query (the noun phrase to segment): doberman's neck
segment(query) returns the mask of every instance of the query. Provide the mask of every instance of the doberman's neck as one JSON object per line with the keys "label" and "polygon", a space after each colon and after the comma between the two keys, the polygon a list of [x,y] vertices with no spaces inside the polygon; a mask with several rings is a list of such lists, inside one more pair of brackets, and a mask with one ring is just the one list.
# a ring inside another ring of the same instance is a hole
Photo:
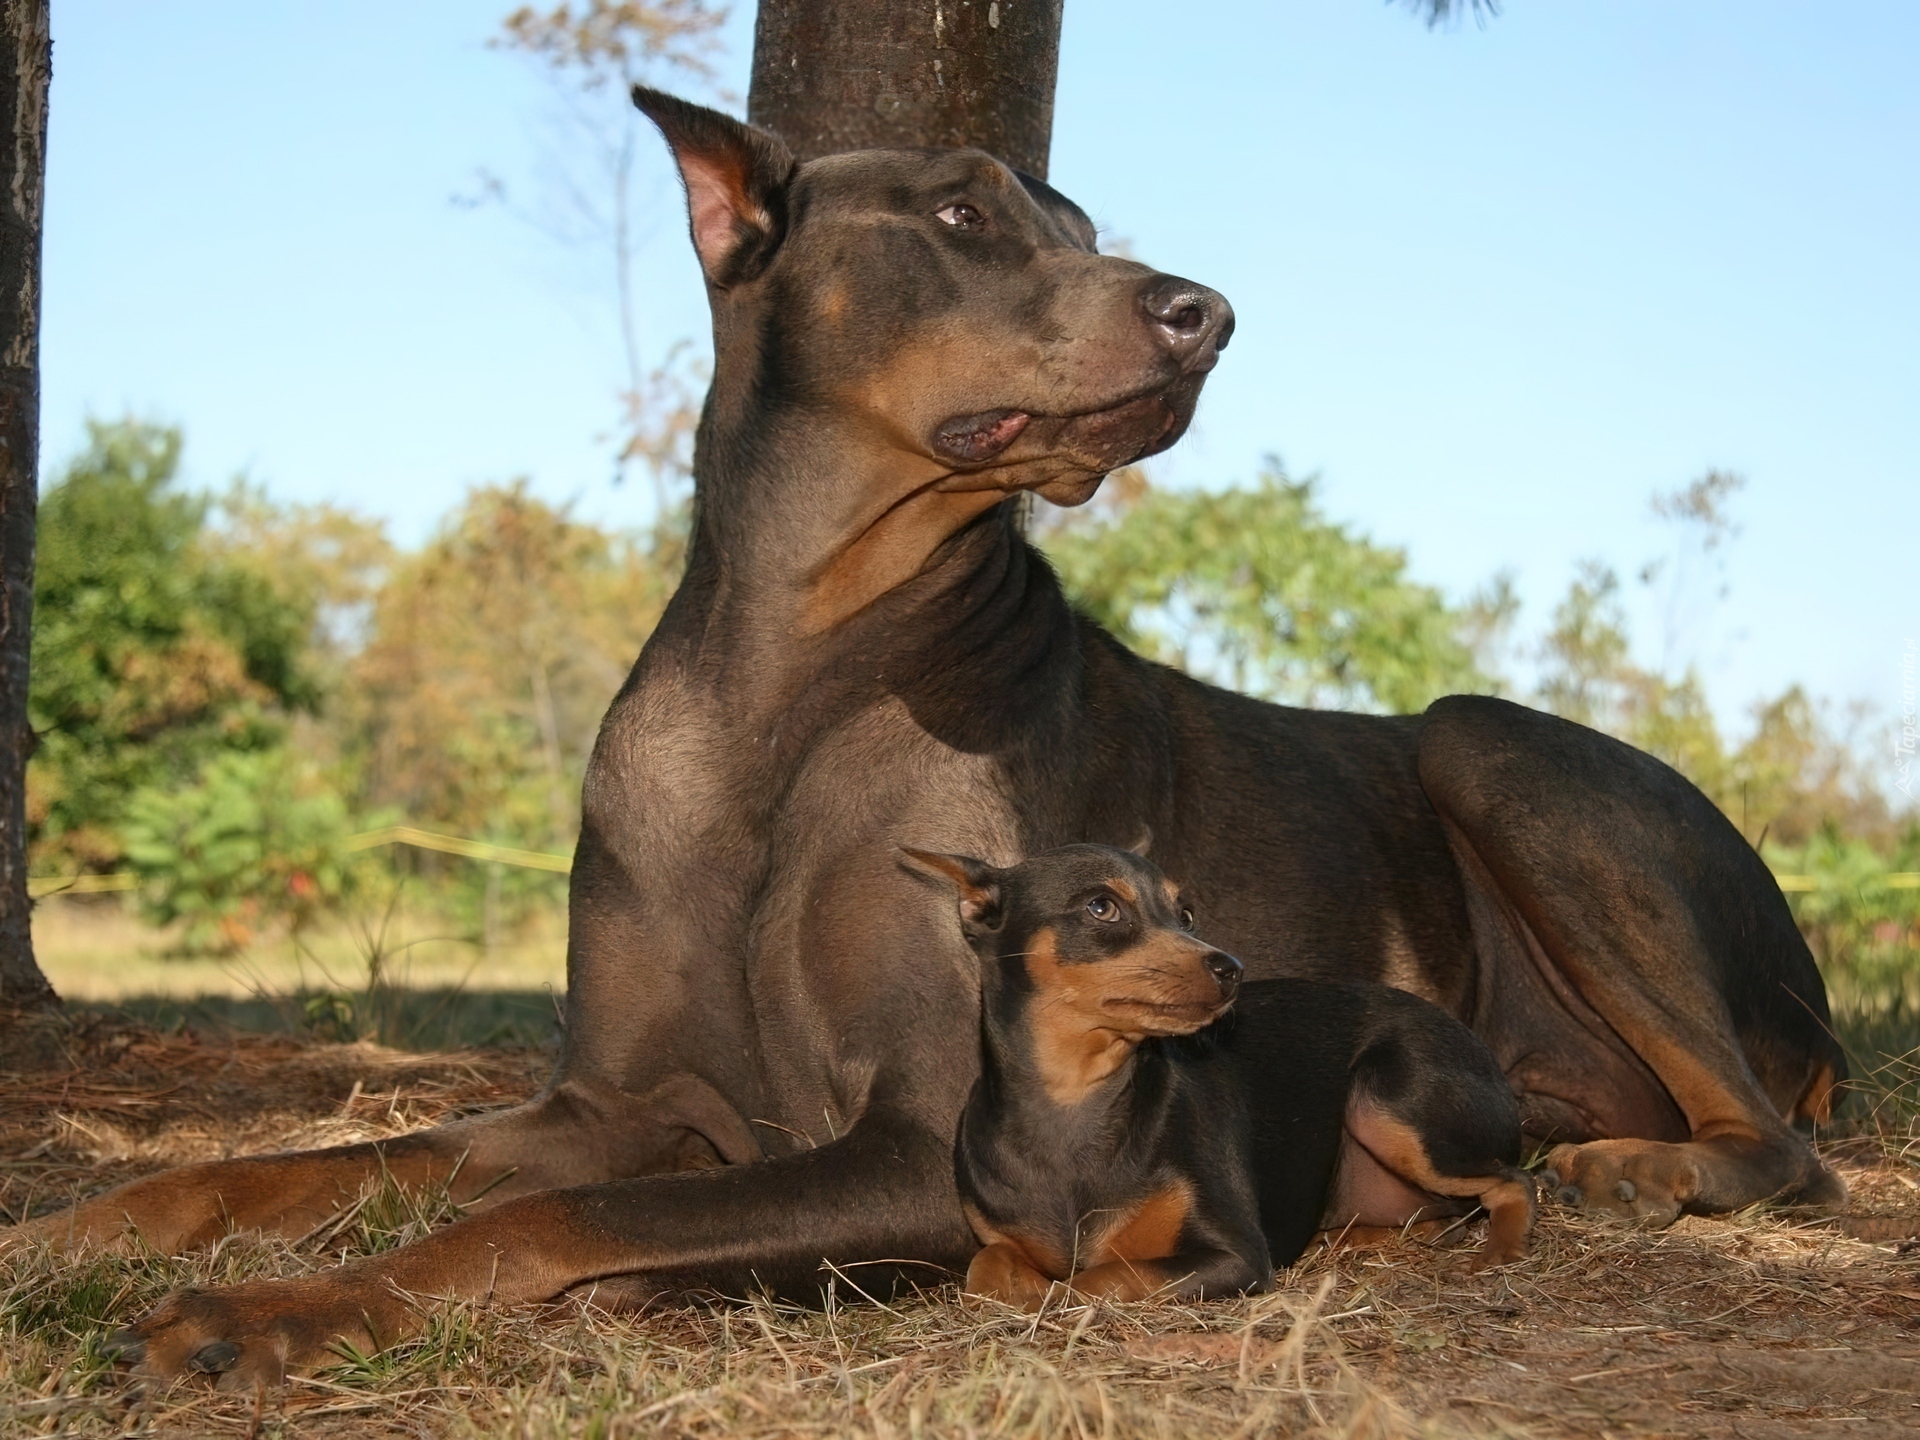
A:
{"label": "doberman's neck", "polygon": [[696,649],[736,694],[751,690],[788,702],[797,694],[880,684],[915,707],[945,711],[929,729],[976,725],[981,694],[1007,683],[1028,687],[1074,629],[1059,584],[1018,532],[1011,497],[998,489],[949,493],[930,488],[941,472],[921,473],[893,450],[895,473],[876,476],[873,454],[808,439],[802,427],[774,420],[750,438],[704,432],[686,576],[660,626],[662,644]]}

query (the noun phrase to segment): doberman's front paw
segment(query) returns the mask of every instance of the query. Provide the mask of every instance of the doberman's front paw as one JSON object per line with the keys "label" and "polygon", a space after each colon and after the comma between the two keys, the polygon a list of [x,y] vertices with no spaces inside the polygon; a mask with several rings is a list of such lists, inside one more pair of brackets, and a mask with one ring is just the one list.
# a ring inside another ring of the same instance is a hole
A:
{"label": "doberman's front paw", "polygon": [[419,1328],[419,1315],[404,1298],[388,1289],[334,1273],[310,1277],[174,1293],[149,1315],[112,1336],[108,1347],[143,1374],[166,1380],[196,1374],[215,1376],[221,1388],[243,1389],[282,1383],[289,1371],[316,1367],[333,1359],[342,1340],[366,1352],[381,1348]]}
{"label": "doberman's front paw", "polygon": [[1630,1140],[1608,1140],[1578,1145],[1562,1144],[1551,1151],[1539,1178],[1549,1198],[1591,1214],[1602,1214],[1664,1227],[1678,1218],[1685,1199],[1697,1189],[1693,1168],[1680,1145]]}

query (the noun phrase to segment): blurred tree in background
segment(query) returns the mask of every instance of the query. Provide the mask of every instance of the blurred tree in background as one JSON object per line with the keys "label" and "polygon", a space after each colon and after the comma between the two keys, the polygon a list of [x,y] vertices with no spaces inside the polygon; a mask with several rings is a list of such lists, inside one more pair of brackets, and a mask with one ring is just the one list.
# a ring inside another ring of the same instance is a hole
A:
{"label": "blurred tree in background", "polygon": [[128,866],[144,882],[140,898],[147,918],[160,925],[181,922],[180,950],[240,952],[266,928],[281,924],[295,933],[352,897],[361,877],[348,844],[356,825],[345,801],[322,768],[289,746],[214,755],[187,785],[150,784],[134,792],[127,802],[123,833]]}
{"label": "blurred tree in background", "polygon": [[179,431],[145,424],[89,425],[90,444],[41,499],[30,713],[40,744],[29,769],[29,844],[36,868],[104,869],[125,853],[122,829],[129,797],[144,786],[186,784],[217,754],[260,749],[279,743],[289,715],[314,708],[321,694],[309,660],[312,602],[277,585],[254,559],[240,561],[207,541],[208,498],[180,491],[175,482],[181,443]]}
{"label": "blurred tree in background", "polygon": [[1535,700],[1541,707],[1618,736],[1674,766],[1708,794],[1757,846],[1765,835],[1786,846],[1802,845],[1825,823],[1884,845],[1896,841],[1899,826],[1886,800],[1866,772],[1857,750],[1836,733],[1821,708],[1797,686],[1754,708],[1754,732],[1743,742],[1729,748],[1692,669],[1675,678],[1633,663],[1617,573],[1595,562],[1586,563],[1556,610],[1540,651],[1545,667]]}
{"label": "blurred tree in background", "polygon": [[664,606],[678,572],[657,559],[649,538],[613,535],[538,500],[518,484],[475,489],[422,551],[399,562],[371,604],[363,647],[348,666],[339,717],[340,743],[360,770],[360,804],[397,809],[418,823],[545,850],[570,851],[579,824],[579,790],[599,722]]}
{"label": "blurred tree in background", "polygon": [[[42,744],[30,770],[33,868],[41,876],[122,868],[139,878],[145,912],[158,923],[182,922],[188,950],[236,949],[265,927],[299,925],[356,893],[350,838],[393,821],[548,853],[569,853],[577,832],[580,783],[600,719],[678,580],[679,549],[672,534],[619,535],[580,522],[515,485],[477,488],[418,553],[396,553],[379,525],[328,506],[278,507],[243,482],[218,497],[185,493],[176,484],[182,437],[171,428],[104,424],[44,500],[33,706]],[[392,858],[458,916],[490,931],[563,893],[560,876],[404,854]]]}
{"label": "blurred tree in background", "polygon": [[482,171],[479,199],[501,202],[558,243],[593,254],[607,266],[625,373],[618,395],[617,478],[638,466],[651,479],[656,526],[670,526],[690,487],[693,437],[709,368],[703,342],[677,341],[651,367],[644,357],[634,274],[639,157],[652,132],[628,98],[634,83],[710,89],[727,10],[696,0],[565,0],[551,7],[520,6],[505,17],[491,45],[523,56],[546,77],[559,104],[559,132],[545,152],[546,195],[535,205],[520,204],[497,176]]}
{"label": "blurred tree in background", "polygon": [[1441,694],[1489,689],[1493,682],[1477,668],[1471,640],[1478,617],[1449,607],[1438,591],[1410,580],[1405,553],[1376,545],[1323,517],[1314,500],[1312,480],[1292,481],[1275,458],[1252,486],[1218,491],[1151,490],[1137,472],[1123,472],[1108,503],[1044,517],[1035,532],[1079,606],[1140,652],[1239,691],[1298,705],[1389,711],[1416,711]]}

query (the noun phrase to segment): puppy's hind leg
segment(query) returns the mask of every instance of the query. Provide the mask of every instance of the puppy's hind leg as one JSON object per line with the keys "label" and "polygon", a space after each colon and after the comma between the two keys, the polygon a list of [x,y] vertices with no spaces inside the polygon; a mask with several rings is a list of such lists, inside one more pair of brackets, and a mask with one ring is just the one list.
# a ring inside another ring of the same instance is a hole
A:
{"label": "puppy's hind leg", "polygon": [[1488,1213],[1488,1238],[1470,1264],[1470,1269],[1476,1272],[1524,1259],[1536,1211],[1535,1181],[1525,1171],[1510,1169],[1476,1197]]}
{"label": "puppy's hind leg", "polygon": [[1374,1102],[1362,1099],[1350,1108],[1347,1125],[1347,1144],[1360,1147],[1375,1164],[1414,1191],[1450,1199],[1476,1201],[1489,1212],[1489,1237],[1470,1265],[1476,1271],[1523,1259],[1535,1214],[1535,1188],[1532,1178],[1514,1165],[1491,1157],[1470,1159],[1450,1153],[1444,1169],[1437,1163],[1428,1134]]}

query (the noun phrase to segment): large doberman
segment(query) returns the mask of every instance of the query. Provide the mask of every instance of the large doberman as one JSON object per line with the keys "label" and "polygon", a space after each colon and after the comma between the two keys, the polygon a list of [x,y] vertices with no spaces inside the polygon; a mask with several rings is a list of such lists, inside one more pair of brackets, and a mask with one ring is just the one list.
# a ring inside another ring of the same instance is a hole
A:
{"label": "large doberman", "polygon": [[174,1295],[122,1339],[152,1373],[221,1372],[238,1384],[322,1359],[337,1339],[382,1346],[419,1328],[418,1296],[531,1303],[591,1284],[637,1296],[702,1289],[818,1294],[827,1258],[869,1291],[964,1270],[974,1246],[950,1173],[954,1126],[977,1070],[977,966],[951,921],[952,896],[896,863],[903,843],[977,855],[999,864],[1070,841],[1126,843],[1150,826],[1157,856],[1254,976],[1384,979],[1465,1018],[1503,1065],[1533,1137],[1552,1142],[1564,1199],[1656,1220],[1778,1197],[1835,1205],[1844,1193],[1792,1127],[1820,1116],[1842,1071],[1819,978],[1768,871],[1702,795],[1666,766],[1592,731],[1494,699],[1453,697],[1412,718],[1303,712],[1228,694],[1138,658],[1070,609],[1053,574],[1018,532],[1013,495],[1083,503],[1109,471],[1175,442],[1233,325],[1217,293],[1095,250],[1093,226],[1064,197],[975,151],[865,152],[796,164],[777,138],[662,94],[636,92],[678,160],[713,310],[716,369],[698,437],[695,517],[685,578],[605,719],[588,773],[572,884],[566,1043],[550,1086],[527,1105],[378,1144],[195,1165],[134,1182],[11,1235],[102,1243],[131,1230],[162,1251],[209,1243],[235,1226],[306,1233],[383,1169],[409,1184],[447,1176],[486,1207],[413,1245],[310,1277]]}

